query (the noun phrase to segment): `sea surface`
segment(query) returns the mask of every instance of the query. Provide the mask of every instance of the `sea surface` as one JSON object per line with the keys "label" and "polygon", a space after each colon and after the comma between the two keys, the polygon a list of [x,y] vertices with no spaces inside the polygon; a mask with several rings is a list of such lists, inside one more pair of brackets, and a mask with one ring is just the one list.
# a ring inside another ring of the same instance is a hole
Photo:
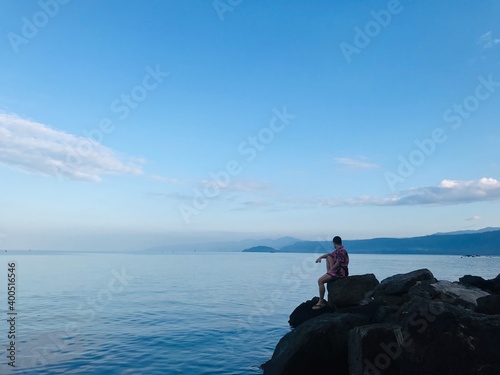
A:
{"label": "sea surface", "polygon": [[[270,358],[279,339],[289,331],[288,317],[296,306],[318,294],[316,280],[325,271],[325,263],[315,264],[316,254],[236,253],[193,253],[145,254],[107,253],[19,254],[11,252],[0,254],[0,374],[262,374],[258,366]],[[350,254],[350,275],[374,273],[380,281],[389,276],[422,268],[429,268],[438,279],[454,281],[467,273],[493,279],[500,271],[500,257],[483,257]],[[14,311],[10,310],[7,294],[7,278],[9,263],[15,263],[15,292]],[[15,369],[8,365],[11,324],[8,320],[15,316]]]}

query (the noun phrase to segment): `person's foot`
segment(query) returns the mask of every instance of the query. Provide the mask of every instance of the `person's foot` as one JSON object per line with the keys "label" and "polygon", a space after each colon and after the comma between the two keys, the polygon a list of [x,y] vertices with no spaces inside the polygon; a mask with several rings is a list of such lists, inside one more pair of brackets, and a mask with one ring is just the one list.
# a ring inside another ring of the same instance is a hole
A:
{"label": "person's foot", "polygon": [[316,305],[315,304],[312,308],[313,310],[317,310],[322,308],[326,306],[326,301],[324,300],[319,300]]}

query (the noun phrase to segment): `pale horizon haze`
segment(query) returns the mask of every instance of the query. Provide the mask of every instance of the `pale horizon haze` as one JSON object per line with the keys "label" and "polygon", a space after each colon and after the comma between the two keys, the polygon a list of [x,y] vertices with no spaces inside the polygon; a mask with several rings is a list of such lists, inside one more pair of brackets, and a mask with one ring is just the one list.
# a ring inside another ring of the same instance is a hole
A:
{"label": "pale horizon haze", "polygon": [[203,1],[151,1],[3,0],[0,15],[0,249],[81,250],[138,250],[161,245],[292,236],[308,240],[325,240],[339,234],[342,238],[407,237],[500,225],[500,1],[411,1],[269,1],[227,0]]}

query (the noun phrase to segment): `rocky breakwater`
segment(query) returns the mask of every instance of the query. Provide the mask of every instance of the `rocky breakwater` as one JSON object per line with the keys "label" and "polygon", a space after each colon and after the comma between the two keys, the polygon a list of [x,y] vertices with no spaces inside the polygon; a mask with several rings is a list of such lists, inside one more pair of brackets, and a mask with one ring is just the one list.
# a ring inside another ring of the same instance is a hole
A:
{"label": "rocky breakwater", "polygon": [[299,305],[291,315],[289,322],[292,328],[278,343],[271,359],[261,366],[265,375],[328,375],[393,375],[500,375],[500,275],[489,281],[480,277],[467,275],[456,282],[436,280],[430,270],[422,269],[408,273],[395,275],[379,282],[373,274],[351,276],[328,285],[329,303],[325,308],[317,311],[311,308],[318,301],[316,297]]}

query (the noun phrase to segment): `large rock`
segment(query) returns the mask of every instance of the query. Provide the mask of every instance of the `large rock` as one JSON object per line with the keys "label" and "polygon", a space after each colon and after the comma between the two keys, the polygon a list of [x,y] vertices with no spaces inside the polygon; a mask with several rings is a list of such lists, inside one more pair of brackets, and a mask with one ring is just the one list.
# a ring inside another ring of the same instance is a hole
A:
{"label": "large rock", "polygon": [[[325,313],[302,323],[280,340],[271,359],[263,366],[265,375],[335,374],[340,375],[385,375],[389,374],[412,375],[500,375],[500,369],[500,295],[487,293],[495,291],[500,279],[484,280],[484,291],[470,284],[479,285],[483,282],[476,278],[467,278],[460,282],[436,281],[429,270],[419,270],[406,274],[396,275],[382,281],[373,291],[374,302],[338,309],[333,313]],[[317,300],[311,300],[309,307]]]}
{"label": "large rock", "polygon": [[488,285],[489,290],[486,290],[489,292],[493,294],[499,294],[500,296],[500,274],[493,279],[487,281],[489,281],[489,287]]}
{"label": "large rock", "polygon": [[431,280],[427,280],[419,282],[410,288],[407,295],[405,295],[405,299],[408,300],[416,296],[419,297],[432,300],[439,297],[440,293],[433,284],[437,282],[433,279]]}
{"label": "large rock", "polygon": [[415,296],[406,306],[406,313],[402,322],[402,334],[404,341],[402,345],[400,373],[406,375],[474,375],[499,374],[500,364],[498,353],[500,346],[500,316],[492,316],[477,314],[458,306],[439,300],[432,301]]}
{"label": "large rock", "polygon": [[303,375],[307,374],[324,375],[329,375],[333,373],[337,375],[349,375],[348,362],[348,341],[349,331],[354,327],[369,324],[369,318],[364,314],[342,313],[344,314],[333,313],[335,314],[324,314],[318,317],[308,320],[295,329],[284,336],[277,345],[271,360],[262,365],[265,375]]}
{"label": "large rock", "polygon": [[493,315],[498,314],[500,314],[500,295],[489,295],[487,296],[481,297],[477,299],[477,306],[475,310],[476,312],[480,313]]}
{"label": "large rock", "polygon": [[373,322],[378,323],[390,323],[395,324],[399,321],[398,318],[398,314],[400,307],[393,305],[389,305],[381,303],[375,302],[377,308],[372,319]]}
{"label": "large rock", "polygon": [[489,293],[494,294],[500,294],[500,274],[493,279],[487,280],[481,277],[470,275],[466,275],[458,279],[461,284],[475,287],[479,288]]}
{"label": "large rock", "polygon": [[488,286],[488,282],[483,278],[479,276],[469,275],[464,275],[463,277],[459,278],[459,282],[464,285],[476,287],[484,290]]}
{"label": "large rock", "polygon": [[407,273],[394,275],[383,280],[380,283],[375,290],[375,295],[394,295],[399,296],[404,294],[408,292],[410,288],[419,282],[427,280],[435,280],[432,272],[427,269],[420,269]]}
{"label": "large rock", "polygon": [[316,310],[312,308],[319,300],[318,296],[313,298],[303,303],[298,306],[291,314],[289,318],[289,325],[293,328],[295,328],[304,322],[308,320],[316,317],[321,315],[325,313],[331,313],[334,311],[328,304],[323,308]]}
{"label": "large rock", "polygon": [[401,327],[393,324],[373,324],[371,325],[357,327],[351,330],[349,338],[348,357],[349,363],[350,375],[363,375],[367,374],[388,375],[400,375],[400,358],[402,350],[397,340],[396,332],[400,332]]}
{"label": "large rock", "polygon": [[438,281],[438,282],[431,284],[430,287],[434,288],[437,293],[439,293],[439,298],[444,301],[445,301],[454,305],[461,306],[465,308],[474,309],[477,307],[477,299],[483,297],[488,296],[488,293],[478,288],[469,286],[465,286],[457,283],[453,283],[448,281]]}
{"label": "large rock", "polygon": [[356,275],[336,280],[336,281],[327,283],[328,295],[328,303],[336,308],[341,308],[359,305],[361,305],[366,295],[375,289],[379,282],[374,274],[366,274],[364,275]]}

